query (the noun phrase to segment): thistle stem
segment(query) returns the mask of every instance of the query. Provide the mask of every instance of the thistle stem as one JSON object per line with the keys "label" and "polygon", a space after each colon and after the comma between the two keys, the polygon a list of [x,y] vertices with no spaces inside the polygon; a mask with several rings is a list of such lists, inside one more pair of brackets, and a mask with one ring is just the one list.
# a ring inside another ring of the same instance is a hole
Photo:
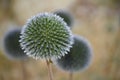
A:
{"label": "thistle stem", "polygon": [[22,74],[22,80],[27,80],[27,76],[25,66],[24,61],[20,61],[21,68]]}
{"label": "thistle stem", "polygon": [[69,79],[67,80],[73,80],[73,73],[71,71],[69,74]]}
{"label": "thistle stem", "polygon": [[49,60],[46,60],[48,70],[49,80],[53,80],[53,76],[51,67],[50,62]]}

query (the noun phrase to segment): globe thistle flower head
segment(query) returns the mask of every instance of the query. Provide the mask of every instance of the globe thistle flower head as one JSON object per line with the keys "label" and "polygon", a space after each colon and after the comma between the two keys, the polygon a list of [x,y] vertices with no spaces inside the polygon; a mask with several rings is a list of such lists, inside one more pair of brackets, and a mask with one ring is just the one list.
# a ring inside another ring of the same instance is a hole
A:
{"label": "globe thistle flower head", "polygon": [[81,71],[87,68],[89,65],[91,61],[92,55],[92,50],[90,45],[88,41],[85,39],[81,37],[75,36],[74,39],[74,43],[72,48],[71,48],[69,53],[59,59],[53,59],[53,62],[56,66],[65,71],[72,72]]}
{"label": "globe thistle flower head", "polygon": [[69,28],[63,20],[58,16],[51,13],[41,13],[29,19],[27,23],[24,26],[22,30],[20,38],[20,43],[23,50],[24,48],[24,50],[28,56],[32,57],[36,59],[43,59],[60,58],[62,56],[64,56],[69,51],[71,46],[73,43],[72,33],[71,32]]}
{"label": "globe thistle flower head", "polygon": [[26,59],[27,57],[27,56],[21,48],[20,46],[19,39],[21,38],[19,38],[21,30],[22,29],[17,29],[19,28],[15,29],[10,31],[5,35],[3,44],[5,49],[5,55],[9,58],[15,60],[13,59],[23,60],[21,59]]}
{"label": "globe thistle flower head", "polygon": [[67,24],[69,27],[72,27],[73,23],[73,16],[67,11],[63,10],[60,10],[56,11],[53,13],[61,17],[62,19],[63,17],[63,19]]}

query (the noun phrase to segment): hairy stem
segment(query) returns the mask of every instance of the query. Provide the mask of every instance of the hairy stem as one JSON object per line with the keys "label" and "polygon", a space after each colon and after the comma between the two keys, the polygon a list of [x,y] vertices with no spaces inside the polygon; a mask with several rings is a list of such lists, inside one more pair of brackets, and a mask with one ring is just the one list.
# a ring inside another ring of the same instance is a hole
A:
{"label": "hairy stem", "polygon": [[49,80],[53,80],[53,76],[51,67],[50,62],[51,64],[50,60],[46,60],[48,70]]}

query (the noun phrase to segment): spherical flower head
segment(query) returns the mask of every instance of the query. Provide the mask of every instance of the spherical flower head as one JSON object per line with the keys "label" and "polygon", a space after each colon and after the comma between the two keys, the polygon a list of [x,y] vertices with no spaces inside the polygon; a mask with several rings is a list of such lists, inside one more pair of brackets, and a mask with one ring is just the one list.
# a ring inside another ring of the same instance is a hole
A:
{"label": "spherical flower head", "polygon": [[24,49],[24,50],[28,56],[30,56],[36,59],[44,59],[59,58],[64,55],[67,54],[70,49],[70,48],[73,43],[73,39],[72,34],[69,28],[63,20],[58,16],[51,13],[41,13],[29,19],[27,23],[24,26],[22,30],[20,38],[21,38],[20,41],[22,49]]}
{"label": "spherical flower head", "polygon": [[72,72],[80,71],[86,69],[89,65],[91,61],[92,55],[92,50],[90,45],[88,41],[85,39],[81,37],[75,36],[74,39],[74,43],[72,48],[71,48],[69,53],[59,59],[54,59],[53,62],[57,67],[65,71]]}
{"label": "spherical flower head", "polygon": [[60,10],[56,11],[53,13],[61,17],[62,19],[63,17],[63,19],[67,24],[69,27],[72,27],[73,23],[73,17],[70,13],[70,12],[63,10]]}
{"label": "spherical flower head", "polygon": [[3,45],[4,43],[5,53],[7,57],[14,60],[15,59],[21,60],[19,59],[23,60],[21,59],[26,59],[27,57],[27,56],[21,48],[20,46],[19,39],[21,38],[19,38],[21,30],[22,29],[17,29],[19,28],[12,30],[11,30],[5,35]]}

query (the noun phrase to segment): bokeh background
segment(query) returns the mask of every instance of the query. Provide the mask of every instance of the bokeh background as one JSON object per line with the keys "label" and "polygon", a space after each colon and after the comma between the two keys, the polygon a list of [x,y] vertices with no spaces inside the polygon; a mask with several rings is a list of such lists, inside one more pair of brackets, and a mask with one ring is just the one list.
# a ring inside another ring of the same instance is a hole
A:
{"label": "bokeh background", "polygon": [[[52,12],[57,10],[62,9],[70,11],[73,15],[74,19],[74,24],[72,30],[74,34],[77,34],[82,36],[88,39],[90,42],[93,48],[94,55],[92,63],[88,69],[82,72],[78,72],[74,74],[74,76],[73,80],[120,80],[120,0],[0,0],[0,80],[48,80],[48,76],[46,64],[44,60],[37,60],[31,59],[31,58],[25,61],[11,60],[7,58],[4,54],[5,52],[3,48],[3,38],[5,34],[7,31],[17,27],[21,27],[26,23],[27,19],[36,14],[42,12]],[[68,80],[68,73],[60,70],[53,65],[52,65],[54,80]]]}

